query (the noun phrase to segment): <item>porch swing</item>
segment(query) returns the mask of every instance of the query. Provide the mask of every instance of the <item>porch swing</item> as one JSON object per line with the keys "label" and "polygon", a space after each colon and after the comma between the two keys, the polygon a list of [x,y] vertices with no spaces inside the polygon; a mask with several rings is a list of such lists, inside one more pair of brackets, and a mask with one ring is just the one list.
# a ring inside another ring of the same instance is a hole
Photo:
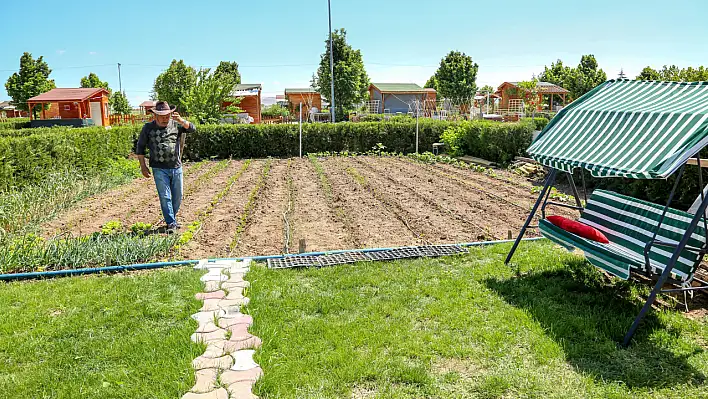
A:
{"label": "porch swing", "polygon": [[[708,249],[706,210],[708,206],[708,197],[704,188],[690,212],[670,208],[687,163],[698,164],[698,185],[704,187],[700,168],[705,166],[698,153],[708,144],[708,82],[675,82],[610,80],[596,87],[559,112],[530,146],[528,152],[532,158],[550,169],[541,192],[506,259],[508,264],[539,208],[541,212],[538,228],[543,236],[568,249],[576,248],[584,252],[588,262],[612,275],[625,279],[636,273],[658,280],[623,340],[623,346],[628,346],[642,319],[649,310],[660,292],[688,292],[708,289],[708,283],[696,277],[695,273]],[[666,179],[676,173],[676,178],[665,207],[607,190],[594,190],[583,206],[573,178],[573,170],[579,169],[585,187],[584,170],[599,178],[623,177],[637,179]],[[546,218],[547,205],[571,208],[580,212],[580,222],[599,230],[607,237],[609,243],[602,243],[584,238],[557,227]],[[548,201],[558,173],[567,175],[576,205]],[[667,282],[681,288],[662,289]]]}

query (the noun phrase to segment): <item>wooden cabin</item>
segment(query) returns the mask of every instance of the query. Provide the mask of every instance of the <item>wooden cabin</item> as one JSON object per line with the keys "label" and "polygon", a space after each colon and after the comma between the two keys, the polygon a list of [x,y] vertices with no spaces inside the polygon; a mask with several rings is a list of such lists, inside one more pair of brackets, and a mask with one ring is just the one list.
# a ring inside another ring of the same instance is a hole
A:
{"label": "wooden cabin", "polygon": [[[253,120],[252,124],[260,124],[262,119],[261,114],[261,102],[262,88],[261,84],[237,84],[230,96],[242,100],[236,105],[245,111]],[[224,109],[233,104],[234,103],[226,101],[221,105]]]}
{"label": "wooden cabin", "polygon": [[[555,111],[554,100],[560,99],[560,106],[566,106],[566,97],[570,92],[564,88],[554,84],[546,82],[537,82],[539,98],[537,110],[540,111],[544,109],[544,104],[548,104],[548,111]],[[502,109],[509,109],[511,100],[523,100],[521,90],[518,86],[519,82],[505,82],[498,87],[495,94],[501,98],[499,107]]]}
{"label": "wooden cabin", "polygon": [[307,120],[311,109],[316,108],[318,113],[322,111],[322,101],[320,93],[313,88],[285,88],[285,98],[288,103],[288,107],[291,115],[297,117],[299,114],[299,105],[302,103],[303,120]]}
{"label": "wooden cabin", "polygon": [[40,118],[34,119],[31,111],[29,114],[31,127],[47,127],[59,125],[66,126],[85,126],[89,125],[104,126],[109,126],[109,113],[108,109],[109,93],[106,89],[100,88],[56,88],[47,92],[31,98],[27,100],[29,110],[42,105],[49,105],[49,109],[45,110],[41,106]]}
{"label": "wooden cabin", "polygon": [[411,105],[418,101],[422,104],[435,103],[436,99],[436,91],[430,87],[426,89],[414,83],[371,83],[369,87],[369,93],[370,101],[379,103],[376,113],[389,113],[393,114],[400,113],[407,114],[411,109]]}
{"label": "wooden cabin", "polygon": [[139,105],[139,109],[141,114],[148,114],[151,109],[155,107],[156,103],[156,101],[148,100],[146,100]]}
{"label": "wooden cabin", "polygon": [[18,109],[8,101],[2,101],[0,104],[0,118],[11,118],[28,117],[28,112],[24,111]]}

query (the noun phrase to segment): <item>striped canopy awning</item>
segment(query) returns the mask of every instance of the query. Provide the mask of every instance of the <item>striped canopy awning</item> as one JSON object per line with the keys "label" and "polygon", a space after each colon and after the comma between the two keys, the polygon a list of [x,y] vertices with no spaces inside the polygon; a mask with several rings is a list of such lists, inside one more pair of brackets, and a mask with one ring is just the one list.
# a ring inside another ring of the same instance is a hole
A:
{"label": "striped canopy awning", "polygon": [[589,170],[595,177],[627,177],[641,179],[666,179],[698,151],[708,144],[708,82],[671,82],[647,81],[610,80],[593,89],[559,112],[527,150],[532,158],[546,166],[569,172],[579,167]]}

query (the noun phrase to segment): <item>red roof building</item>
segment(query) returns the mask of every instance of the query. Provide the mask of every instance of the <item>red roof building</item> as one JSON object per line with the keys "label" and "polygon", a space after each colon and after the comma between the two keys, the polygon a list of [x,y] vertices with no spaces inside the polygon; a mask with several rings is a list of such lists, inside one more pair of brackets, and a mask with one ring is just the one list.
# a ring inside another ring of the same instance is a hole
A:
{"label": "red roof building", "polygon": [[[31,98],[27,100],[28,106],[30,110],[39,105],[50,104],[50,113],[49,118],[47,115],[48,111],[43,109],[41,120],[76,120],[91,119],[96,126],[105,126],[109,125],[109,114],[108,109],[109,93],[106,89],[100,88],[56,88],[47,92]],[[30,120],[33,120],[32,112],[30,112]]]}

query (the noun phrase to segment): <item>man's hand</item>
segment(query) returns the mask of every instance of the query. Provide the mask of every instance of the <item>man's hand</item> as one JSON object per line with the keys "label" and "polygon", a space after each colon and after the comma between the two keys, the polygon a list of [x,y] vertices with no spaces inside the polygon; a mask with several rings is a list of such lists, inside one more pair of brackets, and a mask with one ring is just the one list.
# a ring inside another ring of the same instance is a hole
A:
{"label": "man's hand", "polygon": [[180,116],[178,112],[173,112],[172,115],[173,119],[183,126],[185,128],[189,128],[189,122]]}
{"label": "man's hand", "polygon": [[151,175],[150,171],[148,167],[144,165],[141,165],[141,172],[144,177],[147,178],[151,177]]}

